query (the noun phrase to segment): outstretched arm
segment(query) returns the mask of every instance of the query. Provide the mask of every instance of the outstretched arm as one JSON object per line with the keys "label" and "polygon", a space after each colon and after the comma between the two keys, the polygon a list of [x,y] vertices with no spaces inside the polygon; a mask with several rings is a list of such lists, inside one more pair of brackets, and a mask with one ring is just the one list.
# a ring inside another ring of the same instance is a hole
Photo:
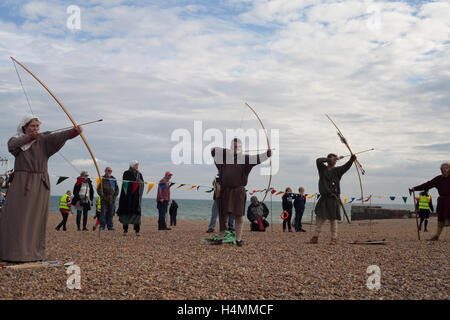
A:
{"label": "outstretched arm", "polygon": [[344,175],[351,167],[353,163],[356,159],[356,156],[354,155],[352,155],[348,161],[342,166],[335,168],[337,169],[340,176]]}
{"label": "outstretched arm", "polygon": [[439,176],[423,184],[416,186],[412,188],[411,187],[411,191],[422,191],[429,190],[436,187],[436,182]]}

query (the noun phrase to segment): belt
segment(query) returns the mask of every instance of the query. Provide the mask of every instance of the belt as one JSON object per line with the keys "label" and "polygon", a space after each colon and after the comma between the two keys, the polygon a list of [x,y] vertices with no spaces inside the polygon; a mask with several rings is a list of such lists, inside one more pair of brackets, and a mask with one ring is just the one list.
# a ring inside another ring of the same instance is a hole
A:
{"label": "belt", "polygon": [[45,174],[45,172],[34,171],[20,170],[16,170],[13,172],[23,172],[27,173],[26,183],[25,184],[24,190],[24,194],[26,197],[28,190],[29,192],[28,186],[31,173],[32,174]]}

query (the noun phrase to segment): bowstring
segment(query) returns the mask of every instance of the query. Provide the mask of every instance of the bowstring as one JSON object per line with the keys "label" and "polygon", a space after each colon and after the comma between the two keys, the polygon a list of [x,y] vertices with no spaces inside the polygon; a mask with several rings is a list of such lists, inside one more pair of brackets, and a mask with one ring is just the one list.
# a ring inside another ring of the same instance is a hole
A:
{"label": "bowstring", "polygon": [[[27,94],[25,89],[19,72],[18,71],[16,64],[14,60],[12,60],[14,67],[20,83],[24,94],[26,98],[30,111],[33,116],[35,116],[35,115],[31,106],[30,100],[28,94]],[[65,158],[61,152],[61,151],[56,152],[74,169],[77,173],[77,174],[81,171],[73,165],[66,157]]]}
{"label": "bowstring", "polygon": [[34,117],[34,113],[31,106],[29,97],[28,96],[24,88],[22,80],[19,73],[17,69],[16,63],[15,63],[13,59],[12,62],[13,64],[17,75],[22,88],[27,101],[27,103],[31,112],[31,113]]}

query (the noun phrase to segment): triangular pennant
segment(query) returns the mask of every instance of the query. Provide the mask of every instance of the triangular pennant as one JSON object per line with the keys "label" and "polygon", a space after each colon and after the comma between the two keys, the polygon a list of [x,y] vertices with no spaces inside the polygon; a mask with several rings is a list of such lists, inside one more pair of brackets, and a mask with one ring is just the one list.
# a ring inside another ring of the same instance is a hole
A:
{"label": "triangular pennant", "polygon": [[139,182],[134,182],[133,185],[132,189],[132,193],[134,193],[136,191],[140,184]]}
{"label": "triangular pennant", "polygon": [[177,188],[177,189],[181,187],[185,186],[185,184],[180,184]]}
{"label": "triangular pennant", "polygon": [[280,195],[285,193],[282,191],[277,192],[275,195]]}
{"label": "triangular pennant", "polygon": [[394,196],[390,196],[390,200],[394,201],[396,197]]}
{"label": "triangular pennant", "polygon": [[271,192],[273,194],[275,194],[277,192],[274,188]]}
{"label": "triangular pennant", "polygon": [[153,188],[154,184],[155,183],[151,182],[147,184],[149,185],[148,186],[147,195],[149,193],[152,188]]}
{"label": "triangular pennant", "polygon": [[316,200],[318,200],[319,199],[321,195],[319,194],[316,195]]}
{"label": "triangular pennant", "polygon": [[214,188],[210,188],[212,189],[205,191],[206,193],[210,193],[214,191]]}
{"label": "triangular pennant", "polygon": [[404,196],[402,198],[405,204],[406,204],[408,197]]}
{"label": "triangular pennant", "polygon": [[70,177],[61,177],[63,176],[59,177],[57,182],[56,185],[60,184],[60,183],[69,178]]}
{"label": "triangular pennant", "polygon": [[174,185],[176,184],[173,182],[171,182],[169,186],[169,188],[173,186]]}
{"label": "triangular pennant", "polygon": [[130,184],[126,181],[123,181],[122,186],[122,190],[123,190],[126,195],[128,191],[128,184]]}
{"label": "triangular pennant", "polygon": [[197,192],[199,190],[200,186],[197,186]]}
{"label": "triangular pennant", "polygon": [[347,197],[344,197],[344,204],[347,204],[347,199],[348,201]]}

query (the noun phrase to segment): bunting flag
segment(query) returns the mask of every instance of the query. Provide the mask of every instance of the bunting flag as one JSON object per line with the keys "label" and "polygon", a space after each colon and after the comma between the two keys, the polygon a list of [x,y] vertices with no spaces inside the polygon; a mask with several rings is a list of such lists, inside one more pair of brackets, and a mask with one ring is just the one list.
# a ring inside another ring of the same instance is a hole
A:
{"label": "bunting flag", "polygon": [[197,192],[199,190],[200,186],[197,186]]}
{"label": "bunting flag", "polygon": [[56,185],[60,184],[60,183],[69,178],[70,177],[61,177],[63,176],[59,177],[57,182]]}
{"label": "bunting flag", "polygon": [[271,192],[271,194],[275,194],[276,192],[276,190],[274,188]]}
{"label": "bunting flag", "polygon": [[321,195],[319,194],[317,194],[316,199],[317,201],[319,199]]}
{"label": "bunting flag", "polygon": [[197,187],[196,185],[192,185],[191,187],[186,188],[186,190],[191,190]]}
{"label": "bunting flag", "polygon": [[180,184],[177,188],[177,189],[186,185],[187,184]]}
{"label": "bunting flag", "polygon": [[314,194],[310,195],[309,197],[306,198],[311,199],[316,195],[316,194]]}
{"label": "bunting flag", "polygon": [[155,183],[151,182],[149,184],[148,182],[148,186],[147,195],[153,187]]}
{"label": "bunting flag", "polygon": [[277,192],[275,195],[280,195],[285,193],[282,191]]}
{"label": "bunting flag", "polygon": [[101,180],[98,176],[96,179],[97,185],[97,190],[100,185]]}
{"label": "bunting flag", "polygon": [[378,196],[379,199],[382,199],[384,197],[382,196]]}
{"label": "bunting flag", "polygon": [[253,195],[256,191],[257,190],[254,190],[248,194]]}
{"label": "bunting flag", "polygon": [[115,190],[116,182],[117,181],[113,179],[109,179],[110,185],[112,190]]}
{"label": "bunting flag", "polygon": [[396,197],[394,196],[390,196],[390,200],[394,201]]}
{"label": "bunting flag", "polygon": [[353,202],[355,199],[356,198],[352,197],[350,202],[349,203],[349,204]]}
{"label": "bunting flag", "polygon": [[348,201],[347,197],[344,197],[344,204],[347,204],[347,199]]}
{"label": "bunting flag", "polygon": [[133,185],[132,189],[132,193],[134,193],[136,191],[140,184],[139,182],[134,182]]}
{"label": "bunting flag", "polygon": [[214,191],[214,188],[210,188],[212,189],[205,191],[206,193],[210,193]]}
{"label": "bunting flag", "polygon": [[403,200],[405,204],[406,204],[408,197],[404,197],[406,196],[402,197]]}
{"label": "bunting flag", "polygon": [[122,190],[124,191],[125,195],[127,194],[128,190],[128,184],[130,184],[126,181],[123,181],[122,186]]}
{"label": "bunting flag", "polygon": [[370,200],[372,196],[371,194],[366,200],[363,201],[366,202],[370,201]]}
{"label": "bunting flag", "polygon": [[175,183],[173,182],[171,182],[169,186],[170,189],[174,184],[175,186]]}

